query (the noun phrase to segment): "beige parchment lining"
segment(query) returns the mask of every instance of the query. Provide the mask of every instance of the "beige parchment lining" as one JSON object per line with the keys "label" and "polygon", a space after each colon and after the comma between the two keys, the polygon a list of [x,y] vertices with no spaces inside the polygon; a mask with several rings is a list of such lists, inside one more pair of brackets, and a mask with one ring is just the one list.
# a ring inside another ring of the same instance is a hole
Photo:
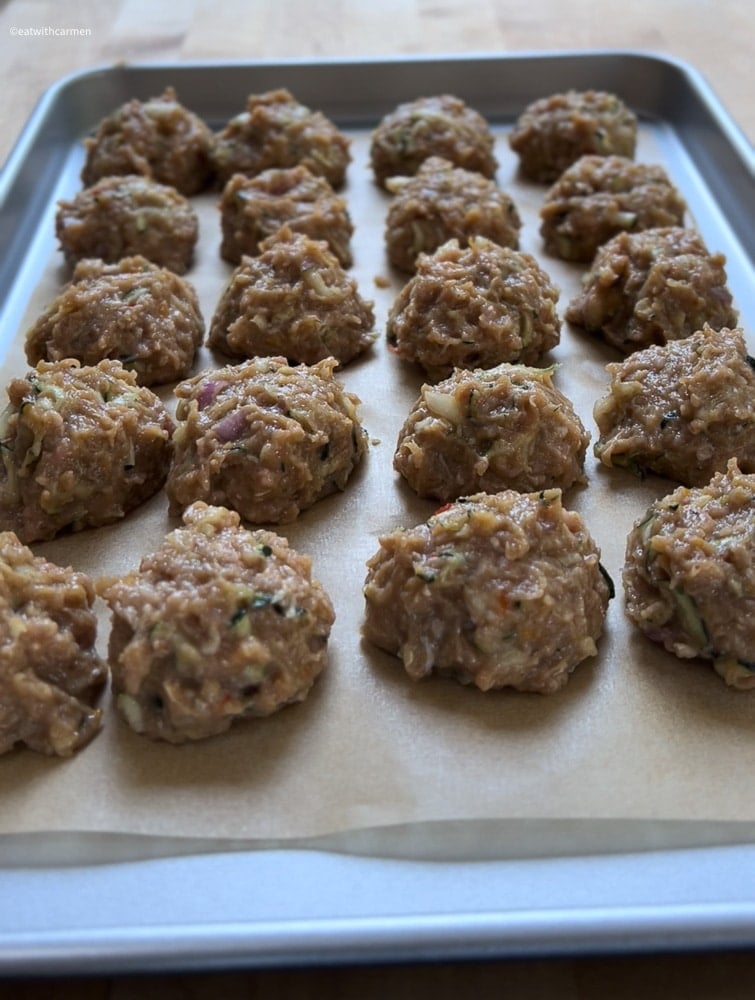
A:
{"label": "beige parchment lining", "polygon": [[[131,732],[115,715],[108,701],[104,731],[74,759],[58,762],[21,749],[0,759],[0,846],[9,862],[42,843],[42,857],[65,856],[80,835],[88,853],[98,834],[110,834],[115,857],[125,840],[140,857],[202,843],[207,848],[310,844],[421,857],[487,857],[749,841],[755,836],[753,696],[730,691],[703,661],[681,662],[633,632],[624,618],[620,576],[626,533],[651,500],[673,488],[665,479],[639,481],[626,472],[603,470],[588,456],[588,486],[568,492],[564,501],[581,512],[603,552],[603,562],[617,583],[598,657],[580,664],[563,693],[548,697],[504,691],[484,694],[449,680],[409,681],[398,660],[360,642],[365,561],[376,550],[380,533],[425,519],[435,505],[413,497],[391,468],[396,435],[423,379],[388,352],[383,335],[385,316],[401,282],[387,267],[382,246],[387,196],[374,187],[367,165],[367,135],[353,133],[353,160],[345,193],[355,227],[353,272],[363,295],[375,301],[378,339],[372,352],[340,373],[341,380],[362,399],[361,416],[373,442],[366,460],[343,494],[328,498],[280,531],[313,559],[315,574],[329,591],[338,615],[330,643],[330,665],[306,702],[266,719],[239,724],[224,736],[181,748],[149,741]],[[127,572],[173,528],[162,492],[116,527],[59,538],[34,550],[93,575]],[[607,383],[603,365],[617,355],[564,325],[556,378],[595,438],[592,405]],[[541,252],[537,214],[545,189],[521,181],[502,132],[498,141],[499,183],[513,194],[524,220],[521,248],[533,253],[561,289],[560,311],[578,288],[582,268],[560,263]],[[196,198],[202,242],[190,278],[199,293],[207,323],[230,269],[218,256],[219,226],[215,195]],[[24,370],[22,332],[65,280],[59,252],[53,254],[2,370],[3,380]],[[651,128],[642,131],[637,159],[663,162]],[[106,646],[108,619],[102,608],[100,646]],[[196,367],[214,363],[204,351]]]}

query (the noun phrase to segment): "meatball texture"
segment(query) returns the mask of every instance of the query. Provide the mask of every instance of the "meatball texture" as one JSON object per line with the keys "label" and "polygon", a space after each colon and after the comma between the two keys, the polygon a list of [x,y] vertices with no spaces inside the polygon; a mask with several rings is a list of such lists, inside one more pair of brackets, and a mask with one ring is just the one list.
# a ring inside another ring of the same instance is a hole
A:
{"label": "meatball texture", "polygon": [[373,131],[370,142],[370,161],[376,182],[383,186],[387,178],[398,175],[411,177],[428,157],[439,156],[464,169],[476,171],[489,178],[493,178],[498,167],[494,152],[495,139],[487,120],[455,95],[442,94],[437,96],[426,96],[402,103],[382,118]]}
{"label": "meatball texture", "polygon": [[262,242],[286,227],[292,231],[304,233],[312,239],[325,241],[344,268],[352,265],[351,239],[353,228],[345,200],[336,194],[324,178],[315,176],[304,166],[290,168],[272,168],[250,178],[237,173],[226,184],[220,200],[222,238],[220,252],[222,258],[233,264],[239,264],[243,255],[257,255]]}
{"label": "meatball texture", "polygon": [[476,172],[459,167],[439,157],[430,157],[422,163],[414,176],[409,178],[394,178],[385,183],[395,195],[388,209],[385,233],[387,255],[391,264],[402,272],[413,273],[419,252],[432,253],[450,239],[455,238],[462,246],[467,245],[470,236],[483,236],[503,246],[518,248],[521,219],[512,198],[489,179]]}
{"label": "meatball texture", "polygon": [[27,332],[25,344],[27,361],[33,366],[42,361],[62,361],[67,358],[75,358],[85,365],[94,365],[106,358],[117,360],[135,373],[138,384],[147,386],[167,383],[188,375],[204,335],[204,323],[194,287],[170,270],[153,265],[143,257],[129,257],[115,264],[105,264],[99,260],[83,260],[75,268],[71,282],[64,287]]}
{"label": "meatball texture", "polygon": [[367,439],[357,413],[358,398],[345,390],[334,377],[335,359],[329,358],[314,365],[292,367],[280,358],[259,358],[200,374],[176,386],[178,426],[174,436],[175,454],[166,485],[172,515],[179,513],[197,499],[234,509],[249,523],[289,523],[320,499],[343,488],[367,449]]}
{"label": "meatball texture", "polygon": [[202,119],[181,105],[173,88],[169,87],[160,96],[144,101],[131,99],[101,121],[94,135],[84,140],[86,159],[80,178],[87,187],[102,178],[113,175],[135,174],[150,178],[175,188],[184,195],[191,196],[206,188],[211,181],[214,138],[212,131]]}
{"label": "meatball texture", "polygon": [[732,304],[732,296],[728,289],[724,254],[709,254],[698,232],[681,227],[665,227],[616,235],[597,250],[590,271],[584,276],[582,290],[568,305],[565,318],[627,354],[644,347],[686,337],[707,324],[715,329],[736,326],[738,315]]}
{"label": "meatball texture", "polygon": [[584,479],[584,462],[589,436],[570,402],[552,382],[553,369],[540,369],[517,365],[502,364],[491,369],[471,371],[457,369],[452,376],[434,386],[425,385],[400,431],[393,465],[418,495],[446,502],[476,492],[496,492],[506,489],[528,492],[558,487],[564,491]]}
{"label": "meatball texture", "polygon": [[527,106],[517,120],[509,136],[509,145],[518,156],[522,175],[541,183],[552,183],[570,166],[583,155],[616,155],[632,159],[635,153],[638,125],[636,116],[617,95],[604,91],[588,90],[584,91],[571,90],[536,100]]}
{"label": "meatball texture", "polygon": [[682,225],[686,209],[686,203],[668,177],[662,166],[635,163],[625,157],[585,155],[566,169],[548,191],[540,213],[541,221],[540,232],[547,252],[566,261],[587,262],[592,260],[598,248],[620,232]]}
{"label": "meatball texture", "polygon": [[364,590],[366,613],[363,628],[365,639],[401,658],[408,675],[417,681],[433,672],[451,675],[484,691],[508,686],[524,691],[552,693],[562,688],[579,662],[596,654],[611,590],[600,566],[598,549],[578,514],[562,507],[560,490],[523,494],[516,491],[474,495],[442,508],[423,524],[382,536],[378,552],[369,560]]}
{"label": "meatball texture", "polygon": [[69,757],[88,743],[98,732],[102,723],[102,710],[95,705],[107,679],[107,668],[95,651],[97,620],[92,608],[95,596],[94,586],[87,576],[35,556],[12,532],[0,532],[0,730],[0,755],[21,744],[45,755]]}
{"label": "meatball texture", "polygon": [[137,733],[176,744],[221,734],[239,719],[268,716],[287,705],[304,700],[327,663],[327,641],[335,617],[329,597],[311,574],[311,559],[293,550],[284,538],[265,530],[249,531],[240,526],[237,513],[198,502],[185,511],[183,526],[169,534],[161,547],[141,560],[139,569],[119,579],[102,582],[100,589],[111,610],[113,624],[109,645],[115,703],[120,714]]}
{"label": "meatball texture", "polygon": [[283,356],[293,363],[312,364],[331,356],[342,366],[363,353],[374,341],[374,305],[361,297],[355,281],[348,276],[326,243],[285,230],[261,245],[261,253],[255,257],[244,256],[222,293],[211,322],[208,341],[212,348],[234,357]]}
{"label": "meatball texture", "polygon": [[601,435],[594,447],[596,456],[606,465],[627,467],[638,473],[653,472],[689,486],[706,484],[715,472],[725,470],[729,458],[737,456],[743,472],[755,472],[755,372],[740,329],[715,331],[707,327],[686,339],[638,351],[622,362],[606,366],[611,379],[607,394],[596,402],[593,413]]}
{"label": "meatball texture", "polygon": [[188,200],[173,188],[140,176],[106,177],[80,192],[73,199],[59,201],[55,220],[56,234],[67,264],[71,267],[83,259],[98,258],[108,263],[114,263],[126,257],[139,255],[178,274],[184,274],[191,266],[198,238],[198,218]]}
{"label": "meatball texture", "polygon": [[647,636],[681,658],[701,657],[712,661],[713,667],[729,686],[746,691],[755,687],[755,516],[755,474],[742,474],[735,459],[730,460],[725,471],[716,473],[707,485],[691,489],[683,485],[651,506],[628,535],[623,576],[627,616]]}
{"label": "meatball texture", "polygon": [[9,404],[0,416],[1,457],[0,472],[0,529],[13,531],[23,543],[48,540],[65,530],[74,531],[113,523],[161,489],[170,460],[173,422],[163,403],[150,389],[136,385],[135,373],[125,370],[119,361],[105,360],[94,366],[81,366],[73,358],[58,362],[41,362],[23,378],[13,378],[7,389]]}
{"label": "meatball texture", "polygon": [[248,96],[245,110],[231,119],[216,136],[213,155],[213,162],[218,181],[223,185],[236,173],[253,176],[271,168],[286,168],[302,165],[315,175],[323,177],[335,190],[343,185],[351,158],[350,141],[323,113],[301,104],[288,90],[282,88]]}
{"label": "meatball texture", "polygon": [[561,325],[557,310],[559,291],[530,254],[497,245],[486,238],[473,237],[464,249],[453,239],[430,255],[423,254],[417,259],[416,272],[399,292],[389,311],[386,327],[388,343],[401,359],[419,364],[433,382],[448,377],[455,368],[491,368],[503,362],[533,364],[559,343]]}

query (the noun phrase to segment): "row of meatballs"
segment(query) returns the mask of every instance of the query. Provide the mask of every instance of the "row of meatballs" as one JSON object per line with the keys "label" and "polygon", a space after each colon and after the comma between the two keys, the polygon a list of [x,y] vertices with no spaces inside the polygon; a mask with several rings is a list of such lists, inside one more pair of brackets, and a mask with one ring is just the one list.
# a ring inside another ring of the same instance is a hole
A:
{"label": "row of meatballs", "polygon": [[[0,518],[25,544],[50,539],[62,531],[113,523],[165,485],[173,516],[196,500],[230,506],[252,524],[287,523],[325,496],[344,488],[367,450],[367,433],[358,414],[359,399],[336,378],[336,360],[330,357],[309,365],[292,365],[282,356],[262,356],[199,372],[175,385],[175,420],[160,397],[119,361],[108,359],[86,366],[72,358],[42,362],[7,385],[8,404],[0,416]],[[419,496],[444,502],[479,491],[563,489],[584,481],[584,462],[590,436],[569,398],[556,386],[557,368],[505,362],[485,368],[454,368],[448,378],[424,383],[398,434],[393,466]],[[604,464],[664,476],[686,485],[702,485],[736,456],[743,473],[755,472],[755,372],[741,329],[705,327],[687,337],[635,351],[622,361],[608,364],[609,386],[592,410],[600,434],[593,451]]]}
{"label": "row of meatballs", "polygon": [[[536,364],[560,342],[561,324],[558,308],[559,290],[533,256],[474,235],[464,247],[452,239],[432,253],[420,255],[415,274],[400,288],[386,319],[386,341],[401,359],[420,366],[431,380],[447,377],[456,368],[491,367],[503,361]],[[212,349],[234,359],[278,354],[295,363],[311,364],[330,356],[343,366],[365,353],[376,340],[374,304],[367,300],[324,243],[284,228],[264,243],[256,257],[246,256],[230,276],[210,320],[207,342]],[[26,332],[25,349],[29,364],[75,357],[86,365],[113,357],[134,370],[141,385],[161,385],[188,375],[205,332],[197,296],[189,281],[140,257],[129,257],[111,265],[95,259],[79,262],[71,279]],[[618,235],[598,250],[593,267],[585,274],[582,289],[566,306],[565,319],[627,354],[641,348],[685,338],[706,326],[716,329],[736,327],[738,315],[727,287],[723,255],[709,253],[695,230],[672,227]]]}
{"label": "row of meatballs", "polygon": [[[272,167],[303,165],[337,189],[343,185],[351,158],[349,139],[326,116],[303,105],[285,88],[248,96],[245,108],[215,134],[204,121],[181,104],[173,87],[167,87],[161,96],[145,101],[131,99],[104,118],[85,143],[85,161],[80,178],[88,186],[105,176],[128,175],[148,176],[190,197],[211,186],[221,186],[236,173],[254,175]],[[551,182],[582,155],[634,156],[637,134],[637,118],[615,94],[592,90],[568,92],[537,100],[524,110],[510,136],[510,146],[519,156],[523,175],[540,182]],[[484,117],[453,95],[441,95],[406,101],[384,116],[371,136],[370,161],[376,182],[384,186],[391,177],[413,175],[429,155],[439,155],[462,167],[492,178],[497,168],[493,136]]]}
{"label": "row of meatballs", "polygon": [[[335,614],[331,600],[311,572],[311,562],[274,532],[243,528],[235,511],[196,502],[158,550],[143,557],[139,569],[121,578],[96,581],[37,557],[10,532],[0,533],[0,595],[4,636],[0,677],[0,753],[22,743],[44,754],[72,755],[96,735],[104,719],[98,700],[108,678],[108,667],[95,653],[96,622],[92,607],[97,590],[113,611],[108,651],[116,710],[137,733],[178,744],[219,734],[241,719],[264,716],[305,698],[327,663],[327,645]],[[512,490],[466,497],[444,506],[422,524],[381,537],[379,551],[366,563],[364,639],[401,658],[408,675],[417,680],[437,671],[487,691],[505,686],[542,693],[558,691],[581,660],[596,655],[614,585],[600,564],[600,552],[579,515],[563,506],[559,489],[526,494]],[[751,689],[755,675],[750,632],[743,616],[755,582],[752,535],[755,512],[755,477],[742,475],[734,459],[703,488],[681,487],[652,506],[634,525],[627,540],[623,580],[628,615],[644,633],[681,657],[707,657],[732,688]]]}

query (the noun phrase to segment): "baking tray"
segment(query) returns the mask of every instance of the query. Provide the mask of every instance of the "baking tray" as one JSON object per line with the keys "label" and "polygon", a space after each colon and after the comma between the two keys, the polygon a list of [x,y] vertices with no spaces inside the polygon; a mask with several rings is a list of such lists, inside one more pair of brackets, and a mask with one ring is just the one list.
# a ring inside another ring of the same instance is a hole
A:
{"label": "baking tray", "polygon": [[[157,970],[516,955],[751,945],[755,932],[755,843],[725,843],[685,847],[685,829],[677,829],[674,849],[633,848],[632,832],[607,825],[594,853],[570,854],[570,823],[563,821],[564,853],[538,847],[536,832],[521,822],[522,856],[509,859],[416,861],[373,850],[368,839],[347,853],[315,839],[289,848],[208,850],[205,843],[152,843],[152,858],[142,857],[132,838],[113,839],[109,861],[88,860],[86,838],[71,841],[68,863],[37,864],[41,835],[11,849],[0,839],[0,971],[4,974]],[[35,109],[0,177],[0,351],[6,354],[54,244],[49,222],[75,147],[102,116],[130,97],[147,98],[174,84],[183,103],[217,126],[242,105],[247,94],[284,85],[309,106],[321,109],[344,128],[368,128],[397,103],[422,94],[454,92],[504,130],[529,100],[571,87],[612,89],[655,127],[694,207],[695,223],[710,245],[726,252],[728,277],[746,330],[753,329],[753,152],[707,84],[693,68],[665,57],[638,52],[602,51],[379,60],[110,66],[70,76],[49,90]]]}

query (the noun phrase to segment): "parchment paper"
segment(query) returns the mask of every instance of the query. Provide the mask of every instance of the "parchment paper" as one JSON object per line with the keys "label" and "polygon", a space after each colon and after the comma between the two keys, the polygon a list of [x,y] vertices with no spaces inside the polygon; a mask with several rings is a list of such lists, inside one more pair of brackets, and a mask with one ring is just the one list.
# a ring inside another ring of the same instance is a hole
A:
{"label": "parchment paper", "polygon": [[[362,399],[361,415],[372,442],[366,461],[343,493],[322,501],[292,524],[277,529],[313,558],[314,571],[331,596],[338,616],[331,637],[329,666],[306,702],[267,718],[238,724],[226,735],[180,748],[150,741],[131,732],[108,703],[104,731],[73,760],[50,760],[22,748],[0,759],[0,857],[21,860],[138,856],[186,850],[295,844],[421,857],[495,857],[751,840],[755,835],[755,800],[751,779],[755,763],[755,695],[729,690],[704,661],[680,661],[635,633],[624,617],[620,576],[626,533],[650,502],[674,487],[668,480],[603,469],[587,455],[588,486],[569,491],[564,502],[582,512],[617,587],[598,656],[579,665],[564,691],[552,697],[504,691],[485,694],[450,680],[409,681],[399,660],[361,643],[365,562],[377,548],[379,534],[424,520],[436,506],[413,496],[391,467],[396,437],[423,378],[387,351],[384,318],[401,282],[384,260],[383,229],[388,196],[374,186],[367,164],[367,133],[353,133],[353,158],[345,191],[355,228],[353,273],[364,296],[375,301],[378,338],[373,350],[338,376]],[[162,492],[115,527],[80,533],[34,547],[36,552],[94,575],[126,572],[173,527]],[[555,382],[569,395],[595,440],[592,405],[608,384],[603,365],[619,355],[563,324],[561,344],[549,359],[560,363]],[[501,131],[497,149],[500,185],[511,192],[524,219],[521,248],[533,253],[561,289],[560,310],[576,292],[583,269],[543,255],[536,216],[546,188],[522,182]],[[196,286],[208,324],[231,267],[219,260],[219,218],[214,194],[195,199],[202,234],[197,260],[188,277]],[[52,255],[2,372],[3,379],[26,370],[22,347],[23,331],[66,279],[59,252]],[[643,129],[636,159],[664,162],[651,128]],[[101,607],[100,646],[106,648],[109,617]],[[196,368],[214,363],[203,350]]]}

